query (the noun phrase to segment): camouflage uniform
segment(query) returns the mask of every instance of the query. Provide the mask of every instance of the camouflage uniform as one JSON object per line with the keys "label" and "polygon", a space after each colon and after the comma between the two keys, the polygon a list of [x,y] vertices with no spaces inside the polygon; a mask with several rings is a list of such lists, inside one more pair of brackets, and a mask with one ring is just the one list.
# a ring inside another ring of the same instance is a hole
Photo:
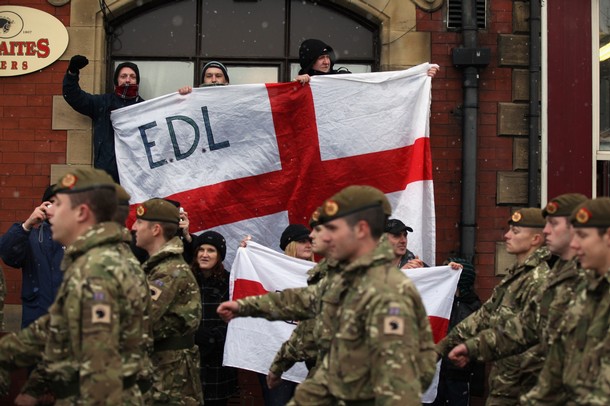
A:
{"label": "camouflage uniform", "polygon": [[468,348],[470,357],[479,361],[489,361],[520,353],[537,344],[542,344],[541,350],[545,355],[548,350],[548,342],[559,329],[560,323],[568,307],[569,302],[574,296],[574,291],[577,285],[581,283],[584,275],[578,264],[576,258],[568,261],[558,260],[551,271],[542,291],[535,300],[531,302],[519,313],[510,319],[502,326],[498,326],[484,331],[474,338],[467,340],[465,343]]}
{"label": "camouflage uniform", "polygon": [[[23,367],[31,367],[39,362],[48,337],[50,316],[44,315],[24,329],[17,333],[10,334],[0,339],[0,368],[7,370]],[[150,362],[147,352],[151,342],[150,333],[146,333],[150,330],[149,314],[151,302],[147,283],[143,272],[137,259],[133,255],[125,238],[131,239],[131,235],[127,229],[121,226],[120,231],[123,244],[119,243],[115,247],[120,257],[125,259],[131,266],[129,272],[134,274],[137,278],[137,282],[130,277],[130,283],[134,284],[134,289],[140,296],[138,300],[144,307],[144,313],[142,317],[142,361],[140,375],[148,378],[150,374]],[[40,367],[32,372],[21,392],[37,398],[46,392],[48,384],[43,377],[45,372]],[[140,404],[140,399],[138,395],[130,404]],[[124,404],[129,404],[129,400],[124,400]]]}
{"label": "camouflage uniform", "polygon": [[[506,320],[511,318],[528,305],[541,291],[549,272],[547,261],[550,257],[550,253],[546,247],[541,247],[535,251],[521,264],[516,263],[507,270],[508,274],[495,288],[490,299],[485,302],[481,308],[460,323],[442,340],[437,345],[437,352],[445,357],[453,347],[475,336],[480,332],[488,328],[503,326]],[[520,355],[507,357],[495,362],[489,376],[490,391],[486,405],[513,405],[518,403],[519,396],[528,391],[536,382],[536,377],[542,366],[543,361],[539,345]]]}
{"label": "camouflage uniform", "polygon": [[0,344],[0,363],[4,367],[33,365],[42,356],[35,375],[53,390],[58,399],[56,405],[81,404],[142,404],[141,393],[135,381],[142,368],[144,343],[143,322],[146,303],[142,299],[147,294],[137,276],[138,270],[116,247],[122,240],[121,227],[115,223],[101,223],[93,226],[66,249],[62,265],[64,279],[48,315],[39,319],[24,331],[4,337]]}
{"label": "camouflage uniform", "polygon": [[[309,369],[309,375],[313,374],[318,354],[318,345],[314,335],[314,331],[315,323],[313,319],[301,321],[294,330],[288,340],[284,342],[275,357],[270,367],[270,371],[279,376],[290,369],[296,362],[304,361]],[[316,266],[308,271],[308,285],[314,285],[320,282],[327,274],[328,263],[325,258]]]}
{"label": "camouflage uniform", "polygon": [[527,405],[610,405],[610,362],[608,358],[610,343],[608,332],[610,328],[610,273],[600,276],[588,270],[583,281],[576,289],[574,296],[567,309],[567,313],[562,321],[558,337],[551,339],[550,346],[546,361],[535,388],[521,398],[521,403]]}
{"label": "camouflage uniform", "polygon": [[327,306],[324,298],[319,318],[332,328],[330,349],[312,377],[298,386],[290,405],[310,405],[333,404],[339,402],[363,404],[406,405],[414,400],[418,402],[422,392],[429,384],[434,374],[436,361],[430,325],[420,297],[414,285],[402,272],[392,265],[394,254],[388,243],[382,243],[372,253],[361,257],[344,267],[341,272],[343,283],[334,285],[330,297],[337,300]]}
{"label": "camouflage uniform", "polygon": [[[340,270],[334,266],[329,268],[327,277],[317,285],[238,300],[240,316],[259,316],[274,320],[292,319],[299,320],[315,317],[314,337],[318,345],[319,355],[315,374],[299,385],[291,404],[334,404],[339,400],[367,401],[377,398],[388,404],[404,405],[406,399],[419,399],[421,390],[429,384],[434,374],[436,359],[434,352],[430,325],[420,298],[413,284],[397,269],[390,264],[395,255],[388,243],[384,242],[377,247],[375,251]],[[389,329],[395,321],[398,334],[384,334],[384,329]],[[365,332],[369,337],[356,336]]]}
{"label": "camouflage uniform", "polygon": [[199,370],[199,349],[194,343],[194,336],[202,316],[200,292],[195,278],[182,256],[183,245],[179,237],[175,237],[166,243],[143,264],[143,268],[146,273],[152,300],[152,308],[151,319],[154,337],[154,351],[152,358],[154,368],[153,397],[155,404],[190,405],[200,405],[203,401]]}
{"label": "camouflage uniform", "polygon": [[[16,333],[10,333],[4,336],[0,340],[0,382],[0,396],[8,393],[9,387],[10,371],[14,369],[29,367],[40,362],[46,341],[48,336],[49,324],[49,315],[45,314],[22,330]],[[31,375],[25,387],[32,386],[26,393],[36,397],[42,395],[46,387],[37,370],[34,370]]]}

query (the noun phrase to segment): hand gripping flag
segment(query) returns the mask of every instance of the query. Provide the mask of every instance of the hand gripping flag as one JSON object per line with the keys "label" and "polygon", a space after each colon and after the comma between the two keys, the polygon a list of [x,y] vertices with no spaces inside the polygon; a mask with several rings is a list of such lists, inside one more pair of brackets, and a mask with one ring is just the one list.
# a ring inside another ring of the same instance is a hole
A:
{"label": "hand gripping flag", "polygon": [[282,230],[290,223],[306,224],[311,214],[324,200],[348,185],[359,184],[374,186],[385,192],[393,205],[394,215],[415,230],[409,236],[409,247],[427,263],[434,263],[435,245],[435,218],[428,122],[432,79],[425,74],[431,64],[423,64],[404,71],[316,76],[305,86],[296,82],[273,84],[239,85],[198,88],[188,95],[170,94],[112,112],[117,160],[121,183],[132,196],[131,204],[136,204],[152,197],[165,197],[179,201],[189,214],[191,233],[215,228],[227,238],[227,263],[231,263],[240,240],[248,233],[265,246],[277,248]]}
{"label": "hand gripping flag", "polygon": [[[250,241],[247,248],[239,250],[232,268],[230,280],[231,294],[233,300],[248,296],[264,294],[268,292],[281,291],[287,288],[306,286],[306,271],[316,265],[310,262],[288,257]],[[295,326],[284,322],[271,322],[258,318],[237,318],[229,323],[224,355],[224,364],[266,374],[274,357],[281,345],[290,335]],[[455,271],[446,265],[440,267],[413,269],[403,271],[415,284],[421,296],[432,327],[434,341],[437,342],[446,335],[454,296],[461,271]],[[307,372],[302,364],[296,364],[293,368],[284,374],[282,378],[298,382],[303,380]],[[421,400],[430,403],[435,399],[438,380],[438,367],[434,381]]]}

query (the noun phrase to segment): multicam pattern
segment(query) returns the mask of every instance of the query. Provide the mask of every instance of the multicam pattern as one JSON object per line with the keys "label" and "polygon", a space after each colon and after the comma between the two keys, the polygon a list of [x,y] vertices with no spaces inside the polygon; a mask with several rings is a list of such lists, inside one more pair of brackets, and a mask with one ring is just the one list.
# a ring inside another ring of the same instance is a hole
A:
{"label": "multicam pattern", "polygon": [[[151,320],[155,342],[194,334],[197,330],[202,316],[201,298],[197,282],[189,267],[182,257],[183,245],[179,237],[175,237],[162,246],[160,250],[151,256],[143,265],[151,292],[152,302]],[[184,349],[171,349],[153,352],[152,359],[155,372],[152,391],[154,404],[191,405],[200,405],[203,401],[199,370],[199,351],[197,346]]]}
{"label": "multicam pattern", "polygon": [[571,301],[567,308],[567,312],[559,328],[559,335],[551,339],[548,355],[536,387],[520,399],[523,405],[536,405],[558,404],[565,405],[610,405],[610,363],[609,359],[610,337],[608,333],[610,326],[610,274],[600,276],[588,270],[583,282],[579,284]]}
{"label": "multicam pattern", "polygon": [[32,377],[33,388],[40,387],[41,381],[59,396],[56,405],[83,403],[100,404],[142,404],[142,397],[136,384],[123,389],[123,380],[136,377],[142,369],[145,349],[144,320],[147,292],[138,276],[141,271],[137,265],[127,259],[118,246],[122,244],[122,227],[115,223],[102,223],[93,226],[66,249],[62,265],[64,279],[48,315],[41,318],[21,332],[4,337],[0,343],[0,363],[4,369],[32,365],[43,357]]}
{"label": "multicam pattern", "polygon": [[[437,345],[437,351],[444,356],[456,345],[474,337],[482,331],[493,327],[502,326],[522,309],[529,305],[542,290],[549,273],[549,268],[546,261],[551,257],[547,247],[542,247],[534,252],[521,264],[515,264],[507,270],[508,274],[495,288],[489,300],[484,303],[482,307],[459,324],[442,340]],[[527,392],[535,384],[537,375],[542,367],[543,357],[539,346],[535,346],[524,353],[516,356],[507,357],[495,362],[489,376],[490,391],[486,405],[517,405],[519,396]]]}
{"label": "multicam pattern", "polygon": [[[297,362],[306,361],[309,367],[315,365],[318,354],[318,345],[314,333],[315,324],[314,320],[310,319],[301,321],[293,331],[288,340],[282,344],[270,367],[270,371],[279,376],[288,370]],[[328,261],[324,259],[308,272],[308,285],[314,285],[320,282],[326,276],[328,268]],[[314,367],[310,371],[310,375],[314,372]]]}
{"label": "multicam pattern", "polygon": [[262,316],[271,320],[315,318],[314,336],[318,344],[318,368],[313,376],[299,385],[291,404],[331,404],[347,400],[365,401],[375,399],[383,404],[400,405],[420,397],[422,389],[430,383],[434,373],[436,361],[429,322],[419,295],[413,283],[391,264],[394,255],[388,243],[381,243],[374,252],[344,267],[330,267],[327,277],[317,285],[254,297],[239,300],[241,316]]}
{"label": "multicam pattern", "polygon": [[541,344],[543,353],[548,352],[548,343],[559,330],[560,323],[568,308],[569,302],[574,296],[574,290],[582,281],[584,274],[575,258],[568,261],[558,260],[551,271],[541,293],[519,313],[507,321],[504,325],[485,330],[475,337],[465,342],[468,348],[471,357],[480,361],[489,361],[520,353],[537,344]]}

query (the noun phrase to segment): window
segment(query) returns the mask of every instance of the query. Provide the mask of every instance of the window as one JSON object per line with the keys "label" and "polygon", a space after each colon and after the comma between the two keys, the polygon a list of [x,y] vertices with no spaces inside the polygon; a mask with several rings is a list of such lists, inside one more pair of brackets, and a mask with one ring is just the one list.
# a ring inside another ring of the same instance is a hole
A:
{"label": "window", "polygon": [[599,12],[597,36],[594,36],[594,41],[598,41],[593,50],[597,50],[598,56],[593,58],[594,61],[599,61],[598,69],[593,69],[598,71],[599,83],[598,103],[599,109],[595,119],[598,123],[594,123],[594,155],[596,158],[596,164],[594,169],[596,173],[597,187],[597,196],[610,196],[610,0],[599,0],[592,3]]}
{"label": "window", "polygon": [[115,66],[122,61],[131,60],[139,65],[141,76],[141,95],[147,99],[175,91],[185,85],[199,85],[202,66],[210,60],[219,60],[227,66],[231,84],[275,82],[292,80],[299,68],[298,51],[300,43],[306,38],[318,38],[332,46],[337,55],[336,67],[345,66],[353,72],[365,72],[377,70],[379,62],[379,29],[377,23],[363,18],[328,1],[278,0],[180,0],[176,1],[155,1],[111,21],[109,84]]}

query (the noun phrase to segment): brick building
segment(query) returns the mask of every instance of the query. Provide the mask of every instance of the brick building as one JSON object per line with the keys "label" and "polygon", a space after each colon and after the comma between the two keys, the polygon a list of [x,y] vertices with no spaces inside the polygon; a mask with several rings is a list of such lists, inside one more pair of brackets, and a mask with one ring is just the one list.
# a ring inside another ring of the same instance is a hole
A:
{"label": "brick building", "polygon": [[[476,286],[480,295],[486,299],[511,259],[503,250],[502,239],[512,207],[541,205],[548,197],[573,190],[592,196],[608,194],[608,159],[603,137],[609,125],[607,71],[598,48],[608,42],[608,0],[533,0],[534,6],[523,0],[325,0],[315,2],[291,0],[144,1],[140,0],[71,1],[66,0],[0,0],[0,6],[15,5],[36,8],[57,17],[66,27],[71,41],[61,59],[38,71],[24,75],[0,77],[0,232],[4,232],[14,221],[25,221],[46,187],[71,166],[91,164],[91,121],[68,107],[61,95],[61,83],[71,55],[84,54],[92,62],[81,74],[81,87],[95,94],[111,89],[113,66],[126,59],[136,61],[144,73],[153,65],[164,65],[186,75],[144,97],[148,98],[172,91],[196,78],[204,61],[214,59],[225,60],[235,78],[231,83],[247,82],[252,68],[269,81],[290,81],[299,58],[294,52],[302,35],[331,32],[329,43],[352,51],[342,60],[355,71],[397,70],[430,60],[443,68],[433,81],[430,127],[436,200],[437,262],[454,255],[472,256],[478,275]],[[18,327],[20,275],[4,266],[8,287],[8,329]],[[255,23],[246,31],[227,17],[229,11],[243,12],[245,21]],[[276,18],[287,23],[275,33],[257,28]],[[167,82],[167,72],[141,74],[156,82]],[[470,20],[463,20],[462,3],[474,6]],[[257,40],[245,47],[236,44],[246,35]],[[270,51],[259,44],[273,44],[278,38],[284,41]],[[471,22],[466,36],[463,21]]]}

